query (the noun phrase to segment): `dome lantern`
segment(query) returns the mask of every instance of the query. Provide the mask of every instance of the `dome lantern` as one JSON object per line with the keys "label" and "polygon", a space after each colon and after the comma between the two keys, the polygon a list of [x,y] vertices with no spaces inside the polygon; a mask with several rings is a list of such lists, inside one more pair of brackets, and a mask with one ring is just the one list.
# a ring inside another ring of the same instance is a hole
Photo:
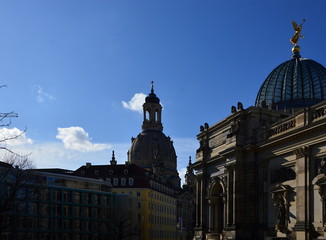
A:
{"label": "dome lantern", "polygon": [[150,130],[157,130],[162,131],[163,129],[162,122],[161,124],[162,107],[160,103],[160,99],[158,98],[154,92],[154,87],[153,82],[152,80],[151,93],[145,98],[145,102],[143,105],[143,110],[144,118],[142,128],[143,131]]}

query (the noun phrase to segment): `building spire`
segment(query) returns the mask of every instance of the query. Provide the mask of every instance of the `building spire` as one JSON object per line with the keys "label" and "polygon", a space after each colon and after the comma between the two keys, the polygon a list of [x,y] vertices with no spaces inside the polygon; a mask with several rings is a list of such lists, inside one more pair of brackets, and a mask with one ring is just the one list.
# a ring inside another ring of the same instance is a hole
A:
{"label": "building spire", "polygon": [[116,165],[117,163],[116,159],[115,158],[115,154],[113,149],[112,153],[111,162],[110,160],[111,165]]}
{"label": "building spire", "polygon": [[151,93],[154,93],[154,81],[151,81]]}

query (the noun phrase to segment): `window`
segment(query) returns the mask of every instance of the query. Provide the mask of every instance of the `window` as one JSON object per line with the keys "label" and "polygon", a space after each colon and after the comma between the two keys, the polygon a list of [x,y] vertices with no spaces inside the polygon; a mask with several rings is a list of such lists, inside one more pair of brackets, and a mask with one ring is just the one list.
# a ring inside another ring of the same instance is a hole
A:
{"label": "window", "polygon": [[158,116],[158,110],[156,110],[155,113],[155,119],[153,120],[158,121],[159,121],[159,116],[158,118],[159,114]]}
{"label": "window", "polygon": [[128,169],[124,169],[124,175],[127,175],[128,173]]}
{"label": "window", "polygon": [[134,179],[133,178],[129,178],[128,181],[129,186],[133,186],[134,184]]}
{"label": "window", "polygon": [[111,179],[110,178],[106,178],[106,180],[109,184],[113,184],[111,182]]}
{"label": "window", "polygon": [[113,181],[113,185],[116,186],[117,186],[119,182],[118,178],[114,178]]}
{"label": "window", "polygon": [[138,190],[137,193],[137,197],[140,197],[141,194]]}
{"label": "window", "polygon": [[86,197],[87,199],[87,203],[90,204],[92,203],[92,198],[91,193],[87,193]]}
{"label": "window", "polygon": [[126,186],[126,179],[125,178],[121,178],[121,186]]}
{"label": "window", "polygon": [[145,119],[148,120],[150,120],[150,111],[148,110],[147,109]]}

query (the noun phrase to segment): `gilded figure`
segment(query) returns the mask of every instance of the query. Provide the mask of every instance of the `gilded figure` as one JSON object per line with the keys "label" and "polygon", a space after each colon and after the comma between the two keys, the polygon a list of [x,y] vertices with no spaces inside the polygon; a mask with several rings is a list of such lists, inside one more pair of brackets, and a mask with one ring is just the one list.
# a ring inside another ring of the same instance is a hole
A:
{"label": "gilded figure", "polygon": [[290,40],[292,44],[297,45],[297,43],[300,37],[303,38],[305,37],[302,35],[301,34],[302,26],[305,21],[305,20],[304,18],[302,24],[298,26],[296,22],[292,21],[292,24],[294,28],[295,32],[293,36]]}

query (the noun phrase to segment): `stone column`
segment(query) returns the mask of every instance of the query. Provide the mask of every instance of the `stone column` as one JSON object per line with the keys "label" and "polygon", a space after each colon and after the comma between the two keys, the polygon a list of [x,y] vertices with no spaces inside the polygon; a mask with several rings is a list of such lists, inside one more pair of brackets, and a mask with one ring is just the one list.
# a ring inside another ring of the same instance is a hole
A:
{"label": "stone column", "polygon": [[209,201],[208,209],[209,213],[209,218],[208,227],[208,231],[211,232],[213,231],[213,214],[212,216],[213,211],[213,207],[211,202]]}
{"label": "stone column", "polygon": [[231,164],[226,166],[227,170],[227,197],[226,210],[225,208],[226,214],[226,219],[225,226],[230,227],[234,226],[234,220],[235,214],[234,207],[235,203],[234,192],[235,176],[234,172],[235,168],[235,164]]}
{"label": "stone column", "polygon": [[201,187],[200,196],[200,202],[201,206],[200,211],[200,225],[203,230],[203,231],[207,229],[207,208],[206,191],[206,187],[205,182],[202,178],[200,189]]}
{"label": "stone column", "polygon": [[201,180],[200,176],[197,176],[196,179],[196,227],[199,227],[201,225],[200,216],[201,203],[200,201],[201,187],[200,189],[201,184]]}
{"label": "stone column", "polygon": [[297,219],[294,228],[296,239],[305,240],[309,240],[310,216],[310,157],[310,147],[301,147],[293,151],[296,155],[297,160],[296,161],[296,215]]}

